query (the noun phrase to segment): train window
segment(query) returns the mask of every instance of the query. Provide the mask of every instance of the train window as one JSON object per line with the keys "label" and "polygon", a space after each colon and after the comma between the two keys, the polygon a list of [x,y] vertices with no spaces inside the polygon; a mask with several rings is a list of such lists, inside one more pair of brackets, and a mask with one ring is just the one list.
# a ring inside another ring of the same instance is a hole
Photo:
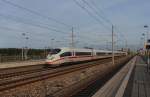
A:
{"label": "train window", "polygon": [[60,56],[60,57],[71,56],[72,55],[71,52],[65,52],[66,53],[62,53]]}
{"label": "train window", "polygon": [[76,52],[74,53],[78,56],[87,55],[91,55],[91,52]]}
{"label": "train window", "polygon": [[51,54],[56,54],[60,52],[62,50],[60,49],[52,49],[50,53]]}
{"label": "train window", "polygon": [[150,43],[150,39],[148,39],[147,42]]}
{"label": "train window", "polygon": [[106,55],[106,53],[98,52],[97,51],[96,55]]}

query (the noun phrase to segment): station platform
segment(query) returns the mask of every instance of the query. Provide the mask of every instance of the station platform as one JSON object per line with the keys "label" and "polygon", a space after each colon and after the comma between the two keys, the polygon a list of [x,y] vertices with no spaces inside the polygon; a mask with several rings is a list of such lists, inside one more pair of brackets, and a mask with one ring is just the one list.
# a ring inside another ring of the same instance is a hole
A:
{"label": "station platform", "polygon": [[107,82],[106,82],[104,86],[99,89],[92,97],[150,97],[150,73],[147,72],[147,65],[144,61],[142,57],[138,56],[136,56],[128,62],[120,71],[116,74]]}
{"label": "station platform", "polygon": [[150,97],[150,73],[148,73],[147,69],[147,65],[143,60],[141,57],[137,57],[137,59],[135,67],[130,77],[128,84],[124,93],[123,97]]}
{"label": "station platform", "polygon": [[10,62],[0,63],[0,69],[11,68],[19,67],[26,66],[34,65],[45,64],[45,60],[43,59],[39,60],[32,60],[24,61]]}

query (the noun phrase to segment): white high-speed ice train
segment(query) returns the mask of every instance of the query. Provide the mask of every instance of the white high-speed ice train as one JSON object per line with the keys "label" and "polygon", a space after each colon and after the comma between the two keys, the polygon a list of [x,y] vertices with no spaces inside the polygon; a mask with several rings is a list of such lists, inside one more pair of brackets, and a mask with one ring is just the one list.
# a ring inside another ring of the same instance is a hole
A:
{"label": "white high-speed ice train", "polygon": [[[68,63],[76,62],[89,61],[98,59],[107,57],[111,57],[112,51],[100,50],[90,49],[86,49],[70,48],[61,48],[59,49],[55,49],[49,53],[46,60],[46,64],[48,64],[54,67],[56,66],[60,66],[61,64]],[[114,51],[115,56],[127,55],[126,54],[128,53],[119,51]]]}

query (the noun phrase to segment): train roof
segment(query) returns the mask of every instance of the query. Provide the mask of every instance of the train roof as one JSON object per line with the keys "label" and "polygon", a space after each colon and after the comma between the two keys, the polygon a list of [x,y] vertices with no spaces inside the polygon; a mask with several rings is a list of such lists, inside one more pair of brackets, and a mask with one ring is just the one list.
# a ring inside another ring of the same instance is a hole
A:
{"label": "train roof", "polygon": [[[65,47],[61,47],[63,48],[59,48],[65,51],[69,51],[73,50],[77,52],[91,52],[92,49],[78,48],[73,48]],[[111,53],[113,51],[103,50],[97,50],[93,49],[94,52],[102,52]],[[114,53],[126,53],[124,52],[118,51],[114,51]]]}
{"label": "train roof", "polygon": [[78,48],[74,48],[65,47],[61,48],[59,48],[65,51],[71,51],[72,50],[80,52],[86,52],[84,51],[89,52],[91,52],[91,49]]}

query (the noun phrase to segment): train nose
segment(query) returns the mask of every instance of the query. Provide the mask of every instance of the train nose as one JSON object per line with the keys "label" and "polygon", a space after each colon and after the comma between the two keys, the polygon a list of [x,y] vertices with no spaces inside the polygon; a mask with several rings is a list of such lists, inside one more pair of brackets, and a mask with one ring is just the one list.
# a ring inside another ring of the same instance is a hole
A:
{"label": "train nose", "polygon": [[48,60],[52,60],[56,57],[52,56],[48,56],[47,58]]}
{"label": "train nose", "polygon": [[52,62],[52,60],[46,59],[45,62],[47,64],[51,64]]}

